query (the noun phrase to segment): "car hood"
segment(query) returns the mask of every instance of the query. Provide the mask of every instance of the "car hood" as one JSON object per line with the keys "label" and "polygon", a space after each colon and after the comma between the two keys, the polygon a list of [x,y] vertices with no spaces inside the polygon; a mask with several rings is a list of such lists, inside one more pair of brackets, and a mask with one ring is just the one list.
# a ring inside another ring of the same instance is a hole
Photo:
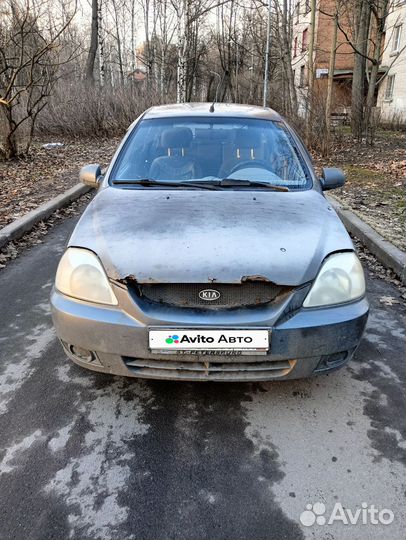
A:
{"label": "car hood", "polygon": [[81,218],[68,245],[91,249],[99,256],[109,277],[117,280],[134,279],[141,283],[167,282],[178,283],[211,283],[215,282],[236,283],[247,280],[268,280],[281,285],[298,285],[311,280],[315,277],[324,258],[332,252],[353,249],[352,243],[343,225],[326,199],[315,190],[295,192],[253,191],[235,191],[128,189],[106,187],[98,193]]}

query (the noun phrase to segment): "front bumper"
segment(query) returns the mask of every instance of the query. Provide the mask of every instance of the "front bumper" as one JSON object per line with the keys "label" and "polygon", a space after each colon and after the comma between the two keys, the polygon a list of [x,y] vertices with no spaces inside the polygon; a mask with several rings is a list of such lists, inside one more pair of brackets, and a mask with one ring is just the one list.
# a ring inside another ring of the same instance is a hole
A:
{"label": "front bumper", "polygon": [[[312,309],[301,309],[302,298],[306,292],[304,288],[295,292],[296,298],[287,298],[276,307],[205,313],[193,310],[168,309],[137,305],[121,287],[114,290],[119,300],[119,307],[98,306],[71,299],[53,290],[51,298],[52,315],[57,334],[68,356],[78,364],[93,370],[113,374],[146,378],[217,381],[253,381],[302,378],[341,367],[350,359],[360,340],[366,324],[369,306],[365,298],[355,302],[335,307]],[[190,354],[157,354],[150,351],[148,345],[148,331],[150,327],[161,327],[166,329],[189,328],[224,328],[269,329],[271,333],[270,349],[267,355],[233,356]],[[90,351],[91,355],[86,355],[80,350]]]}

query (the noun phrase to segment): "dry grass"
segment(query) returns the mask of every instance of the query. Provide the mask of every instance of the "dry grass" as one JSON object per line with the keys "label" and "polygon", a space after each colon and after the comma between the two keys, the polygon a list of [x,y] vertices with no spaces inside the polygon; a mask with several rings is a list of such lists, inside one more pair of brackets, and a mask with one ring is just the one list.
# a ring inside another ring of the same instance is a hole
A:
{"label": "dry grass", "polygon": [[383,236],[406,252],[405,224],[406,212],[405,185],[406,166],[405,153],[405,134],[401,132],[378,130],[376,137],[376,142],[374,146],[357,145],[345,130],[341,135],[341,140],[335,146],[332,154],[327,161],[316,156],[316,163],[319,169],[322,165],[342,167],[346,174],[347,180],[344,188],[334,191],[333,195],[350,208]]}

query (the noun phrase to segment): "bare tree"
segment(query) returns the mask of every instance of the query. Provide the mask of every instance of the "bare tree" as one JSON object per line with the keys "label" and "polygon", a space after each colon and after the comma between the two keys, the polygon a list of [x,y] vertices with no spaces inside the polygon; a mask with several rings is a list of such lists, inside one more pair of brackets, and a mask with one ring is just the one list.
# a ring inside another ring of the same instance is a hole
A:
{"label": "bare tree", "polygon": [[309,145],[310,140],[310,135],[313,124],[314,102],[313,104],[314,96],[314,52],[315,48],[316,16],[316,0],[310,0],[310,9],[311,13],[310,26],[310,35],[308,51],[308,75],[307,73],[308,86],[307,101],[308,99],[307,109],[306,138]]}
{"label": "bare tree", "polygon": [[186,101],[186,77],[187,55],[187,41],[186,37],[187,19],[187,14],[188,0],[172,0],[172,5],[176,13],[177,23],[177,51],[178,55],[177,66],[177,102],[181,103]]}
{"label": "bare tree", "polygon": [[274,0],[275,23],[274,26],[274,39],[275,43],[274,49],[277,54],[275,60],[277,64],[281,64],[282,68],[280,75],[282,86],[284,87],[282,105],[282,112],[290,116],[296,116],[298,105],[291,58],[292,58],[292,28],[293,24],[292,17],[292,12],[289,6],[288,0],[282,0],[282,6],[279,0]]}
{"label": "bare tree", "polygon": [[328,72],[328,76],[326,100],[325,120],[326,126],[326,137],[324,143],[323,152],[326,156],[330,151],[331,128],[331,116],[332,108],[333,86],[333,81],[336,57],[337,49],[338,20],[339,13],[338,10],[338,2],[336,5],[336,10],[334,14],[330,53],[330,58]]}
{"label": "bare tree", "polygon": [[102,0],[98,0],[97,10],[98,18],[97,30],[99,58],[99,72],[100,86],[103,87],[105,83],[105,63],[104,40],[103,24],[102,7]]}
{"label": "bare tree", "polygon": [[46,105],[52,89],[57,79],[58,69],[61,64],[69,61],[74,57],[62,58],[61,39],[64,32],[71,22],[77,6],[74,6],[68,19],[54,22],[52,28],[44,29],[42,22],[47,18],[51,5],[43,3],[40,7],[33,4],[28,0],[3,0],[2,18],[0,25],[0,120],[4,126],[1,151],[7,160],[17,155],[22,132],[25,127],[26,137],[25,151],[29,150],[36,120],[39,114]]}
{"label": "bare tree", "polygon": [[[181,102],[216,98],[221,101],[262,103],[267,32],[268,0],[91,0],[92,24],[84,33],[78,19],[66,29],[65,50],[73,50],[74,44],[79,44],[80,51],[76,60],[56,71],[54,78],[63,77],[51,100],[51,108],[41,116],[41,129],[46,129],[46,119],[58,128],[71,121],[68,133],[85,132],[88,125],[100,133],[116,132],[132,114],[139,111],[139,104],[150,105],[160,102],[177,100]],[[297,101],[291,62],[292,34],[292,0],[271,0],[270,48],[268,61],[269,105],[290,116],[296,115]],[[86,121],[77,120],[72,112],[80,111],[86,117]],[[68,0],[43,0],[50,3],[63,5]],[[42,0],[3,0],[7,2],[38,2]],[[42,20],[39,26],[41,32],[47,27]],[[139,43],[139,36],[145,34],[145,43]],[[82,80],[82,84],[78,83],[78,75]]]}
{"label": "bare tree", "polygon": [[92,13],[91,32],[91,36],[87,59],[85,77],[88,82],[94,83],[94,69],[97,51],[98,43],[98,37],[99,31],[98,27],[99,17],[99,11],[98,0],[92,0]]}
{"label": "bare tree", "polygon": [[[368,38],[370,29],[371,11],[369,0],[358,0],[356,7],[356,16],[354,37],[354,63],[352,87],[352,105],[351,122],[353,135],[358,139],[362,138],[363,127],[365,84],[366,61],[368,48]],[[349,38],[349,43],[353,43]]]}

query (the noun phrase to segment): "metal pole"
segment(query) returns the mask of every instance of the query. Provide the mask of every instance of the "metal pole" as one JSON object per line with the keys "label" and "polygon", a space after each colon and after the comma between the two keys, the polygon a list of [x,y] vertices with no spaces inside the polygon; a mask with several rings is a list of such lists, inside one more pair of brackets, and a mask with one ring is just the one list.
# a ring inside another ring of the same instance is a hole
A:
{"label": "metal pole", "polygon": [[268,96],[269,80],[268,82],[269,72],[269,57],[270,49],[271,27],[271,0],[268,0],[268,11],[267,30],[267,34],[265,56],[264,82],[263,87],[263,107],[267,107]]}

